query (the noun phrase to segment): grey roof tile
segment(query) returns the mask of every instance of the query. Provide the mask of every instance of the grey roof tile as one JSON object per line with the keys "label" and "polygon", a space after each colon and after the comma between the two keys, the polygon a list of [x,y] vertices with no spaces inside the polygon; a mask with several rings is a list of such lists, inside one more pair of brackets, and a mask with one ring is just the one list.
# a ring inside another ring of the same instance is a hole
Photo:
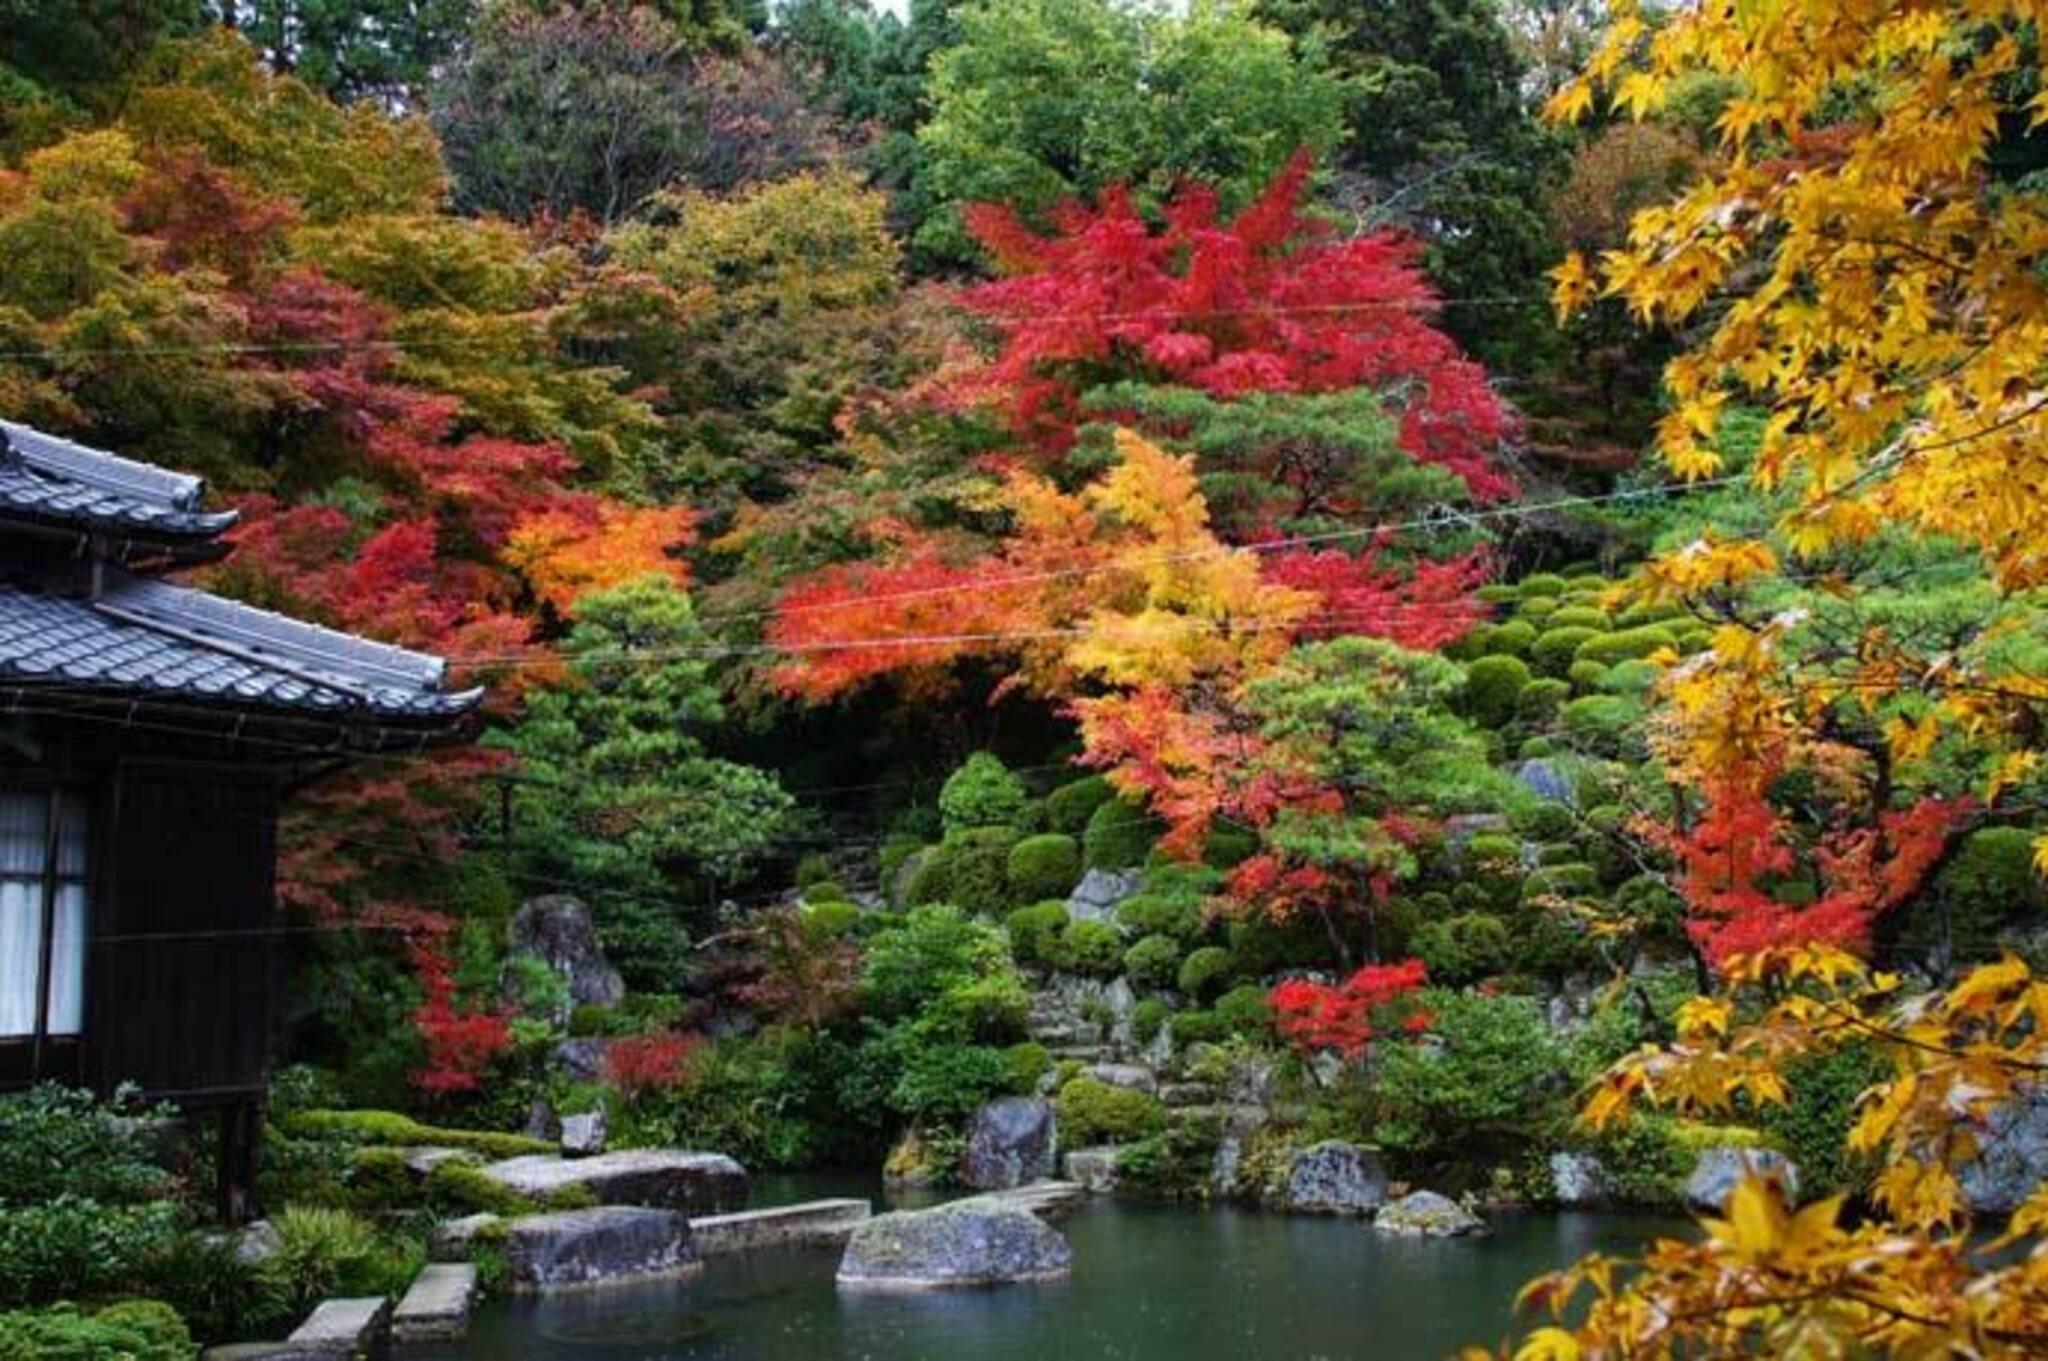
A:
{"label": "grey roof tile", "polygon": [[120,529],[185,538],[212,538],[234,525],[236,512],[202,510],[202,480],[90,448],[13,422],[0,421],[0,511],[87,527]]}

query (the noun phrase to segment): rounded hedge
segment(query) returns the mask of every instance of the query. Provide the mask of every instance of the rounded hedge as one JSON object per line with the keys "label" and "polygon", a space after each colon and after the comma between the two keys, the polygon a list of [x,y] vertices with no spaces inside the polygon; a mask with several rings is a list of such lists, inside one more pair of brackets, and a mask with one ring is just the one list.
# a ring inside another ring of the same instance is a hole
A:
{"label": "rounded hedge", "polygon": [[1583,659],[1573,661],[1567,669],[1567,679],[1576,692],[1584,693],[1600,689],[1608,668],[1597,662]]}
{"label": "rounded hedge", "polygon": [[1522,843],[1518,838],[1502,833],[1476,833],[1463,844],[1463,861],[1473,872],[1497,875],[1511,874],[1519,875],[1522,867]]}
{"label": "rounded hedge", "polygon": [[1525,619],[1515,619],[1494,627],[1488,639],[1487,652],[1492,655],[1526,655],[1539,635],[1539,631],[1535,624]]}
{"label": "rounded hedge", "polygon": [[1018,833],[1006,826],[981,826],[953,833],[940,845],[939,852],[944,858],[945,901],[970,913],[996,915],[1006,912],[1015,901],[1008,884],[1008,867],[1011,850],[1019,843]]}
{"label": "rounded hedge", "polygon": [[1144,937],[1125,951],[1123,958],[1124,973],[1134,988],[1152,991],[1172,986],[1176,981],[1182,956],[1182,944],[1169,935],[1156,934]]}
{"label": "rounded hedge", "polygon": [[1641,717],[1641,709],[1633,700],[1620,696],[1602,694],[1584,696],[1565,705],[1559,715],[1562,728],[1573,742],[1600,755],[1613,757],[1622,755],[1633,740]]}
{"label": "rounded hedge", "polygon": [[1547,721],[1569,697],[1571,688],[1569,682],[1561,679],[1538,679],[1525,686],[1517,697],[1516,710],[1519,718],[1530,722]]}
{"label": "rounded hedge", "polygon": [[1060,833],[1046,833],[1019,840],[1009,851],[1006,868],[1011,900],[1029,902],[1062,897],[1071,892],[1081,876],[1081,847],[1074,837]]}
{"label": "rounded hedge", "polygon": [[1132,1010],[1132,1029],[1135,1039],[1142,1044],[1150,1043],[1166,1025],[1171,1011],[1160,998],[1152,997],[1139,1000]]}
{"label": "rounded hedge", "polygon": [[1596,893],[1599,886],[1597,871],[1589,864],[1579,862],[1543,866],[1530,873],[1524,880],[1523,895],[1526,900],[1544,896],[1581,897]]}
{"label": "rounded hedge", "polygon": [[795,864],[794,881],[799,888],[807,888],[815,883],[833,878],[834,872],[830,858],[822,852],[810,851],[802,855]]}
{"label": "rounded hedge", "polygon": [[1215,994],[1230,976],[1234,967],[1233,957],[1227,949],[1215,946],[1206,946],[1193,951],[1182,963],[1177,976],[1178,990],[1192,997],[1204,997]]}
{"label": "rounded hedge", "polygon": [[799,900],[806,903],[847,901],[850,896],[844,885],[830,877],[807,881],[800,880]]}
{"label": "rounded hedge", "polygon": [[1476,599],[1490,603],[1501,603],[1516,600],[1519,594],[1518,588],[1514,585],[1505,583],[1490,583],[1479,587],[1473,592]]}
{"label": "rounded hedge", "polygon": [[1056,966],[1065,971],[1103,978],[1113,978],[1122,967],[1124,949],[1122,932],[1108,922],[1083,920],[1071,922],[1060,936],[1054,958]]}
{"label": "rounded hedge", "polygon": [[1546,630],[1537,638],[1531,649],[1530,658],[1536,670],[1548,676],[1563,677],[1581,646],[1590,640],[1599,637],[1612,637],[1590,628],[1578,626]]}
{"label": "rounded hedge", "polygon": [[1054,965],[1059,949],[1060,938],[1069,923],[1065,901],[1052,900],[1017,909],[1004,918],[1005,929],[1009,937],[1013,956],[1019,963],[1046,966]]}
{"label": "rounded hedge", "polygon": [[1228,990],[1217,999],[1212,1008],[1213,1014],[1233,1032],[1250,1036],[1262,1034],[1271,1027],[1272,1015],[1265,991],[1255,984],[1243,984]]}
{"label": "rounded hedge", "polygon": [[1624,660],[1607,668],[1599,686],[1606,693],[1636,696],[1648,692],[1656,683],[1662,674],[1659,667],[1645,660]]}
{"label": "rounded hedge", "polygon": [[1555,596],[1561,594],[1570,587],[1566,577],[1556,573],[1543,572],[1531,574],[1521,579],[1517,584],[1518,593],[1524,601],[1533,596]]}
{"label": "rounded hedge", "polygon": [[1031,799],[1022,781],[992,753],[980,750],[970,755],[942,786],[938,802],[945,826],[949,831],[1011,824],[1019,821]]}
{"label": "rounded hedge", "polygon": [[1483,727],[1505,726],[1514,716],[1517,697],[1532,678],[1528,666],[1517,657],[1508,655],[1491,655],[1477,659],[1467,666],[1461,698],[1461,709],[1469,719]]}
{"label": "rounded hedge", "polygon": [[1051,830],[1078,837],[1083,833],[1091,816],[1101,805],[1114,797],[1114,790],[1104,776],[1090,775],[1056,787],[1048,794],[1045,801],[1047,824]]}
{"label": "rounded hedge", "polygon": [[1646,658],[1662,648],[1677,648],[1677,639],[1672,630],[1661,624],[1651,624],[1587,638],[1578,645],[1575,656],[1578,660],[1598,662],[1603,665]]}
{"label": "rounded hedge", "polygon": [[1159,1132],[1165,1126],[1166,1110],[1160,1099],[1147,1093],[1106,1083],[1083,1075],[1065,1083],[1055,1099],[1056,1118],[1062,1146],[1073,1147],[1134,1143]]}
{"label": "rounded hedge", "polygon": [[1223,1040],[1230,1032],[1226,1022],[1214,1012],[1197,1010],[1177,1013],[1172,1017],[1169,1028],[1174,1045],[1183,1047],[1197,1043],[1213,1043]]}
{"label": "rounded hedge", "polygon": [[1118,921],[1136,936],[1165,935],[1181,941],[1190,941],[1200,936],[1204,923],[1200,900],[1175,894],[1140,893],[1124,901],[1117,909]]}
{"label": "rounded hedge", "polygon": [[1086,867],[1092,869],[1121,869],[1139,865],[1146,859],[1162,830],[1161,826],[1147,811],[1120,798],[1103,802],[1090,816],[1083,837],[1083,860]]}
{"label": "rounded hedge", "polygon": [[844,936],[852,933],[861,920],[862,909],[851,901],[807,901],[801,912],[806,934],[814,940],[822,940]]}
{"label": "rounded hedge", "polygon": [[1545,800],[1532,803],[1517,810],[1511,819],[1515,829],[1529,839],[1537,841],[1561,841],[1569,839],[1576,831],[1577,821],[1570,808],[1562,804]]}
{"label": "rounded hedge", "polygon": [[1539,595],[1524,599],[1518,609],[1519,616],[1526,620],[1538,622],[1540,627],[1559,606],[1557,599],[1547,595]]}
{"label": "rounded hedge", "polygon": [[1612,623],[1606,612],[1595,607],[1583,605],[1568,605],[1554,611],[1546,618],[1546,626],[1552,630],[1565,627],[1587,627],[1603,633],[1612,629]]}
{"label": "rounded hedge", "polygon": [[1426,965],[1431,982],[1447,986],[1458,986],[1501,972],[1512,960],[1512,942],[1508,926],[1497,916],[1487,913],[1470,913],[1422,924],[1411,938],[1410,949]]}

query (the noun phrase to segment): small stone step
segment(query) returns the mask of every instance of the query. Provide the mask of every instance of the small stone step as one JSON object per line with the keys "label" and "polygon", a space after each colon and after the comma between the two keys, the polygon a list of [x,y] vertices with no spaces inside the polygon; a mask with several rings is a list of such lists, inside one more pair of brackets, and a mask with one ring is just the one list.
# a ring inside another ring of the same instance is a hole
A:
{"label": "small stone step", "polygon": [[672,1210],[695,1215],[729,1212],[745,1206],[749,1179],[741,1165],[725,1155],[674,1149],[632,1149],[573,1159],[549,1155],[526,1155],[490,1164],[483,1169],[484,1175],[501,1186],[538,1199],[568,1189],[586,1191],[602,1205]]}
{"label": "small stone step", "polygon": [[707,1256],[774,1245],[841,1243],[873,1213],[868,1200],[830,1199],[693,1219],[689,1222],[694,1246],[699,1255]]}
{"label": "small stone step", "polygon": [[467,1334],[471,1307],[478,1287],[477,1267],[470,1263],[442,1263],[432,1263],[423,1268],[398,1304],[392,1316],[393,1339],[400,1344],[457,1339]]}
{"label": "small stone step", "polygon": [[437,1223],[430,1231],[427,1242],[427,1256],[435,1262],[463,1262],[473,1257],[479,1239],[493,1234],[505,1221],[501,1216],[487,1211]]}
{"label": "small stone step", "polygon": [[379,1296],[330,1299],[322,1302],[287,1339],[289,1345],[332,1357],[368,1358],[381,1355],[388,1339],[392,1309],[389,1298]]}

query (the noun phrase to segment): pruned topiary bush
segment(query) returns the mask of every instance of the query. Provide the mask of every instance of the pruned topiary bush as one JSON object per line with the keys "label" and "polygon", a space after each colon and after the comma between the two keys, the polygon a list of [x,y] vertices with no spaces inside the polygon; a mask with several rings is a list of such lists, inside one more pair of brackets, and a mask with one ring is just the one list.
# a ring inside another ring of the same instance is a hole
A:
{"label": "pruned topiary bush", "polygon": [[1008,868],[1011,851],[1019,842],[1018,834],[1008,827],[986,826],[950,833],[938,850],[944,859],[944,900],[975,914],[1002,915],[1015,902],[1009,889]]}
{"label": "pruned topiary bush", "polygon": [[1531,679],[1531,672],[1524,662],[1512,655],[1493,655],[1479,658],[1468,665],[1460,702],[1463,713],[1474,722],[1484,727],[1495,728],[1504,726],[1515,717],[1517,698]]}
{"label": "pruned topiary bush", "polygon": [[1123,958],[1123,969],[1133,987],[1143,990],[1156,990],[1172,986],[1177,977],[1182,955],[1181,943],[1170,935],[1155,934],[1144,937],[1126,951]]}
{"label": "pruned topiary bush", "polygon": [[1091,775],[1062,785],[1052,790],[1045,800],[1047,826],[1053,831],[1077,837],[1083,834],[1090,818],[1101,805],[1115,797],[1115,792],[1106,778],[1100,775]]}
{"label": "pruned topiary bush", "polygon": [[1030,800],[1029,792],[1021,780],[993,753],[982,751],[971,754],[940,788],[939,808],[948,833],[971,828],[1018,825]]}
{"label": "pruned topiary bush", "polygon": [[1069,918],[1065,901],[1051,900],[1014,910],[1004,920],[1014,958],[1021,964],[1052,967],[1058,954],[1060,939],[1068,924]]}
{"label": "pruned topiary bush", "polygon": [[1575,659],[1609,665],[1625,661],[1641,660],[1664,648],[1677,649],[1678,643],[1676,635],[1664,625],[1644,625],[1637,627],[1590,637],[1580,643],[1575,652]]}
{"label": "pruned topiary bush", "polygon": [[1065,897],[1074,887],[1081,875],[1081,847],[1074,837],[1061,833],[1046,833],[1019,840],[1009,851],[1006,869],[1010,895],[1013,901],[1030,902]]}
{"label": "pruned topiary bush", "polygon": [[1165,1125],[1166,1109],[1158,1098],[1142,1091],[1107,1084],[1089,1077],[1078,1077],[1062,1086],[1054,1102],[1062,1146],[1071,1148],[1132,1143],[1158,1132]]}
{"label": "pruned topiary bush", "polygon": [[1107,922],[1083,920],[1070,923],[1060,937],[1055,949],[1054,962],[1056,967],[1065,971],[1101,978],[1114,977],[1122,968],[1124,945],[1123,936],[1116,926]]}
{"label": "pruned topiary bush", "polygon": [[1177,977],[1177,984],[1180,991],[1192,997],[1205,998],[1218,993],[1231,976],[1235,962],[1229,950],[1214,945],[1195,950],[1183,961]]}
{"label": "pruned topiary bush", "polygon": [[1544,631],[1536,640],[1531,649],[1530,660],[1536,671],[1550,677],[1564,677],[1572,661],[1576,660],[1579,648],[1591,639],[1612,635],[1602,635],[1596,630],[1580,626],[1568,626]]}
{"label": "pruned topiary bush", "polygon": [[1084,864],[1089,869],[1122,869],[1142,864],[1164,828],[1147,810],[1118,798],[1102,803],[1090,817],[1083,836]]}
{"label": "pruned topiary bush", "polygon": [[1117,907],[1118,920],[1128,930],[1137,936],[1166,935],[1183,942],[1193,941],[1201,935],[1204,928],[1203,910],[1199,900],[1175,894],[1142,892],[1126,900]]}

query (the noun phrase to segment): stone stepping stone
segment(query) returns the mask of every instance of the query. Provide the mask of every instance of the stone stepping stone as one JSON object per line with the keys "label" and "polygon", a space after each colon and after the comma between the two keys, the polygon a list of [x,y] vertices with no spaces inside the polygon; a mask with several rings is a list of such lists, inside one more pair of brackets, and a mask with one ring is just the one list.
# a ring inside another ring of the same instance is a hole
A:
{"label": "stone stepping stone", "polygon": [[692,1219],[689,1223],[694,1247],[701,1257],[787,1244],[821,1244],[842,1242],[873,1214],[869,1201],[851,1198],[822,1200]]}
{"label": "stone stepping stone", "polygon": [[1079,1182],[1060,1180],[1041,1180],[1015,1188],[970,1197],[951,1203],[957,1205],[996,1205],[1023,1210],[1041,1219],[1048,1220],[1058,1218],[1076,1207],[1089,1193]]}
{"label": "stone stepping stone", "polygon": [[463,1262],[473,1257],[478,1239],[491,1233],[504,1222],[501,1216],[487,1211],[437,1223],[429,1232],[427,1243],[427,1255],[432,1262]]}
{"label": "stone stepping stone", "polygon": [[483,1174],[503,1187],[537,1198],[572,1188],[586,1191],[602,1205],[672,1210],[688,1215],[723,1213],[744,1208],[748,1189],[747,1172],[734,1160],[721,1154],[665,1149],[634,1149],[572,1159],[551,1155],[526,1155],[486,1165]]}
{"label": "stone stepping stone", "polygon": [[328,1357],[366,1358],[381,1355],[388,1338],[392,1309],[389,1298],[379,1296],[329,1299],[319,1304],[286,1340],[290,1346]]}
{"label": "stone stepping stone", "polygon": [[688,1218],[674,1210],[610,1205],[593,1208],[520,1217],[506,1223],[502,1243],[509,1281],[516,1291],[538,1292],[679,1276],[700,1268]]}
{"label": "stone stepping stone", "polygon": [[436,1262],[425,1266],[400,1300],[392,1316],[393,1340],[400,1344],[456,1339],[467,1334],[471,1308],[478,1286],[478,1269],[471,1263]]}

